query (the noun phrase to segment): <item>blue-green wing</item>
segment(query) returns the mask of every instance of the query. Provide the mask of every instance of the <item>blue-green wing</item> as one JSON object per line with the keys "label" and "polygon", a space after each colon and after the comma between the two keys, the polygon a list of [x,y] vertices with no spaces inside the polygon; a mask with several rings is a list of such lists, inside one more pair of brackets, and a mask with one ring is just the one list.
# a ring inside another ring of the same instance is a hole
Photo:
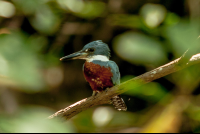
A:
{"label": "blue-green wing", "polygon": [[112,80],[114,85],[116,85],[120,84],[120,74],[119,69],[117,65],[114,61],[109,61],[108,64],[109,68],[110,67],[113,74]]}

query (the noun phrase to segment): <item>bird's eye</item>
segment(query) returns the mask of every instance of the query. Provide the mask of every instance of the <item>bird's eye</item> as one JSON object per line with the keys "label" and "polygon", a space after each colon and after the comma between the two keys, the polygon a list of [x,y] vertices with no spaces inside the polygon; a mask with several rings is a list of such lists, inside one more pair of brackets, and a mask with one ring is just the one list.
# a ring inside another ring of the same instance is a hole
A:
{"label": "bird's eye", "polygon": [[88,48],[90,49],[86,49],[86,52],[94,52],[94,48]]}

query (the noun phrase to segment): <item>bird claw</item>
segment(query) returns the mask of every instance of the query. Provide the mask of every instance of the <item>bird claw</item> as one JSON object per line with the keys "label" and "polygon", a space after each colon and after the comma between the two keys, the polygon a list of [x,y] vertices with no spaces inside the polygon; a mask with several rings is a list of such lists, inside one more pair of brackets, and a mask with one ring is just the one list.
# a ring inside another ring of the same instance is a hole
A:
{"label": "bird claw", "polygon": [[92,96],[96,96],[98,93],[99,92],[93,91]]}
{"label": "bird claw", "polygon": [[107,92],[109,88],[107,88],[106,87],[105,92]]}

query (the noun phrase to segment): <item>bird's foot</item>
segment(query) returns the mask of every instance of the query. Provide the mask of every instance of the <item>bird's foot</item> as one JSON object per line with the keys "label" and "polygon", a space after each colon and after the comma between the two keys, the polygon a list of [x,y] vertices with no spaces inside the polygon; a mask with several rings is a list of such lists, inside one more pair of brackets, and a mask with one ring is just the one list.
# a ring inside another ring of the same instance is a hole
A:
{"label": "bird's foot", "polygon": [[106,92],[110,89],[108,88],[106,88],[105,91]]}
{"label": "bird's foot", "polygon": [[98,93],[99,92],[93,91],[92,96],[96,96]]}

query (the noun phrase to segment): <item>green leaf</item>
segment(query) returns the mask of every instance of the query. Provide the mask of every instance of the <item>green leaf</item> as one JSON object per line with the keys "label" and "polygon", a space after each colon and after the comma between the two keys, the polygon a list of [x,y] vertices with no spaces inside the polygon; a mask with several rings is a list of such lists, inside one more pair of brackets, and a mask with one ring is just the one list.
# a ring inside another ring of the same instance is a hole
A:
{"label": "green leaf", "polygon": [[108,17],[108,18],[110,22],[111,25],[115,25],[120,26],[132,28],[141,28],[143,26],[142,21],[141,21],[139,16],[134,15],[122,14],[114,14],[109,16]]}
{"label": "green leaf", "polygon": [[75,132],[75,131],[72,124],[70,122],[66,122],[64,123],[60,120],[56,119],[52,119],[52,120],[47,119],[48,116],[51,115],[52,111],[46,108],[38,107],[23,107],[16,115],[7,117],[5,116],[0,116],[0,132],[11,133],[70,133]]}
{"label": "green leaf", "polygon": [[42,46],[44,42],[42,42],[38,43],[38,39],[36,37],[32,40],[25,35],[19,32],[13,32],[12,34],[8,35],[0,35],[0,43],[1,41],[0,50],[0,63],[1,61],[0,75],[3,75],[15,81],[17,85],[24,88],[20,89],[27,92],[33,92],[40,91],[44,85],[44,81],[42,80],[42,76],[40,70],[39,72],[40,62],[41,62],[38,56],[38,48],[33,46],[33,45]]}
{"label": "green leaf", "polygon": [[164,6],[159,4],[156,4],[148,3],[146,4],[141,8],[140,13],[143,19],[143,20],[147,27],[151,28],[155,28],[161,24],[165,18],[165,15],[167,11],[166,10]]}
{"label": "green leaf", "polygon": [[50,0],[12,0],[13,2],[19,10],[20,10],[24,13],[28,15],[35,13],[35,11],[39,8],[41,8],[39,7]]}
{"label": "green leaf", "polygon": [[[190,23],[185,21],[181,21],[181,22],[169,27],[167,27],[165,32],[166,36],[171,42],[172,44],[171,43],[173,53],[175,56],[177,58],[183,55],[183,54],[187,49],[196,45],[199,45],[199,40],[198,42],[197,38],[199,35],[199,23],[197,22],[190,22]],[[192,52],[190,49],[189,53],[197,54],[195,53],[196,49],[192,49]]]}
{"label": "green leaf", "polygon": [[159,42],[145,35],[139,33],[131,32],[127,32],[125,33],[120,35],[115,38],[114,41],[113,48],[117,55],[123,59],[131,63],[136,64],[150,64],[159,65],[166,61],[166,55],[164,50]]}
{"label": "green leaf", "polygon": [[167,96],[167,93],[164,87],[162,87],[159,83],[153,82],[146,84],[141,86],[137,88],[133,88],[133,89],[127,91],[126,94],[139,97],[149,101],[154,101],[152,102],[156,101],[156,102],[161,100],[166,94]]}
{"label": "green leaf", "polygon": [[56,32],[56,30],[57,30],[61,20],[56,14],[54,14],[52,10],[46,5],[45,6],[41,6],[43,7],[37,9],[35,14],[34,17],[30,18],[30,22],[36,30],[37,30],[42,33],[44,33],[48,35],[50,35]]}

